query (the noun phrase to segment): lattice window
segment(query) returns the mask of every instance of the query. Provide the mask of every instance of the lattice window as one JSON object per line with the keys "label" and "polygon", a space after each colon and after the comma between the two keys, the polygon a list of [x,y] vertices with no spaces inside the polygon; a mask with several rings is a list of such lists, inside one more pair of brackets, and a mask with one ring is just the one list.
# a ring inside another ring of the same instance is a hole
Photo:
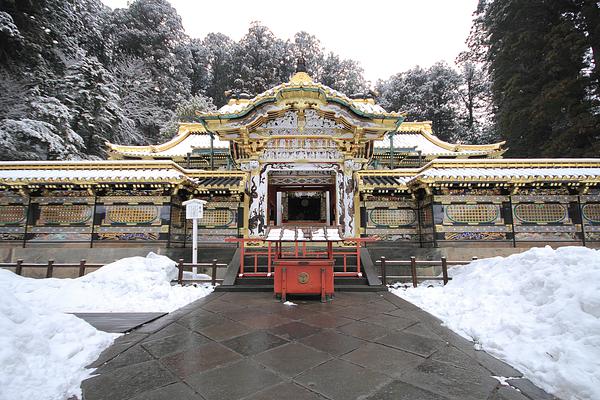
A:
{"label": "lattice window", "polygon": [[445,207],[446,215],[450,221],[458,223],[473,223],[477,224],[484,223],[491,223],[497,220],[500,214],[499,206],[492,204],[461,204],[459,205],[449,205]]}
{"label": "lattice window", "polygon": [[146,224],[156,222],[160,223],[160,218],[159,207],[152,205],[141,205],[137,206],[129,205],[120,205],[118,206],[108,206],[106,214],[107,218],[111,223],[128,224]]}
{"label": "lattice window", "polygon": [[582,209],[583,215],[585,219],[591,222],[598,223],[600,223],[600,204],[587,204],[582,207]]}
{"label": "lattice window", "polygon": [[370,212],[370,220],[375,224],[381,226],[401,226],[410,225],[414,223],[416,219],[416,214],[414,210],[410,209],[375,209]]}
{"label": "lattice window", "polygon": [[53,224],[79,224],[88,222],[91,218],[93,211],[93,207],[89,205],[45,205],[40,207],[40,215],[36,225]]}
{"label": "lattice window", "polygon": [[17,205],[11,206],[6,206],[0,206],[0,225],[15,224],[21,223],[25,220],[26,216],[26,207]]}
{"label": "lattice window", "polygon": [[519,221],[529,223],[556,223],[564,221],[567,215],[567,208],[563,205],[554,203],[542,204],[519,204],[514,207],[514,215]]}
{"label": "lattice window", "polygon": [[235,214],[233,211],[226,209],[205,209],[204,212],[203,218],[199,219],[199,224],[207,226],[225,226],[230,224],[234,221]]}

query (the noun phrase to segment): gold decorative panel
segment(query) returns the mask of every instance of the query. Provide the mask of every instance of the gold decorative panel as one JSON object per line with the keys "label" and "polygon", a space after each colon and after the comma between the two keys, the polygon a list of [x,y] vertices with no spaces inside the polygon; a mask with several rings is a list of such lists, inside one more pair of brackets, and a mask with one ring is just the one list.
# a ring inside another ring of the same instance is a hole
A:
{"label": "gold decorative panel", "polygon": [[567,215],[567,210],[564,205],[555,203],[539,204],[528,203],[526,204],[519,204],[514,206],[514,215],[519,221],[527,223],[556,223],[564,221]]}
{"label": "gold decorative panel", "polygon": [[596,223],[600,223],[600,204],[586,204],[582,207],[582,211],[584,218],[588,221]]}
{"label": "gold decorative panel", "polygon": [[462,223],[472,223],[476,224],[483,223],[493,223],[499,218],[500,214],[499,206],[492,204],[455,204],[453,205],[449,205],[445,207],[445,211],[446,215],[451,222]]}
{"label": "gold decorative panel", "polygon": [[235,216],[234,212],[228,209],[205,209],[204,212],[203,218],[199,219],[199,224],[206,226],[225,226],[231,224],[234,220]]}
{"label": "gold decorative panel", "polygon": [[76,205],[44,205],[40,207],[40,214],[36,225],[55,224],[70,224],[85,223],[90,220],[93,212],[93,207],[89,205]]}
{"label": "gold decorative panel", "polygon": [[0,206],[0,225],[14,224],[18,224],[24,222],[26,215],[26,207],[18,205],[6,205],[4,206]]}
{"label": "gold decorative panel", "polygon": [[416,219],[416,214],[414,210],[410,209],[375,209],[370,212],[369,216],[371,221],[375,224],[381,226],[397,226],[410,225],[414,223]]}
{"label": "gold decorative panel", "polygon": [[159,207],[152,205],[138,205],[134,206],[130,205],[121,205],[117,206],[107,206],[106,217],[111,223],[128,224],[146,224],[156,222],[160,223],[160,218]]}

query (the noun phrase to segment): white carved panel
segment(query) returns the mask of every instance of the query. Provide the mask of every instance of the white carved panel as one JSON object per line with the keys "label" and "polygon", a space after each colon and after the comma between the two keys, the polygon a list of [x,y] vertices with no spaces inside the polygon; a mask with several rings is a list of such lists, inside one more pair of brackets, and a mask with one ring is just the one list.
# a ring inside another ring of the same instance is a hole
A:
{"label": "white carved panel", "polygon": [[299,118],[297,111],[288,111],[282,116],[262,124],[258,129],[270,135],[333,135],[345,129],[343,125],[338,123],[333,120],[327,119],[319,115],[315,110],[308,109],[304,111],[304,119]]}
{"label": "white carved panel", "polygon": [[333,140],[321,138],[292,138],[286,139],[283,138],[279,139],[271,139],[266,145],[260,159],[264,161],[279,161],[302,160],[338,160],[343,157],[336,144]]}

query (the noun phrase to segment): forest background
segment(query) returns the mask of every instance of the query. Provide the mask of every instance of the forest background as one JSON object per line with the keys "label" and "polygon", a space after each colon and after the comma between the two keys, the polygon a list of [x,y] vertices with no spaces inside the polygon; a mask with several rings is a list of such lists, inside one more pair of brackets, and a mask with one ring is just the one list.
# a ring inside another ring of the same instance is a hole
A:
{"label": "forest background", "polygon": [[197,111],[211,111],[227,103],[228,96],[255,95],[289,79],[299,58],[304,58],[309,73],[315,80],[351,96],[374,96],[386,110],[407,112],[407,120],[432,120],[434,133],[443,140],[459,143],[488,143],[506,139],[511,157],[596,157],[600,155],[600,2],[589,0],[481,0],[473,14],[471,34],[465,39],[469,50],[457,55],[455,66],[440,62],[426,68],[418,66],[372,82],[366,81],[360,64],[324,48],[318,38],[307,32],[298,32],[291,41],[280,39],[259,21],[250,25],[247,34],[237,42],[220,33],[211,33],[201,39],[188,37],[176,10],[165,0],[134,0],[125,8],[109,9],[99,0],[0,0],[0,160],[93,159],[105,157],[106,141],[122,144],[157,144],[172,138],[180,121],[193,121]]}

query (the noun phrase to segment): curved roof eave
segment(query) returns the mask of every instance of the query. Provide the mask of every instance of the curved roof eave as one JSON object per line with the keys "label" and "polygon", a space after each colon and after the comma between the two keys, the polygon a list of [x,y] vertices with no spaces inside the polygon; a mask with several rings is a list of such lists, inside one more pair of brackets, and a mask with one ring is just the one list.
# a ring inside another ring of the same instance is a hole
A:
{"label": "curved roof eave", "polygon": [[280,93],[301,91],[312,92],[316,92],[323,96],[325,101],[335,103],[346,107],[356,115],[363,118],[372,119],[398,119],[397,126],[401,124],[404,118],[402,114],[396,113],[367,113],[360,110],[354,106],[352,100],[341,98],[337,96],[332,96],[319,85],[311,86],[298,85],[296,86],[281,87],[272,89],[273,93],[263,98],[259,95],[250,101],[246,107],[237,113],[208,113],[199,115],[199,119],[213,120],[218,119],[236,119],[244,117],[260,106],[266,103],[272,103],[277,101]]}

